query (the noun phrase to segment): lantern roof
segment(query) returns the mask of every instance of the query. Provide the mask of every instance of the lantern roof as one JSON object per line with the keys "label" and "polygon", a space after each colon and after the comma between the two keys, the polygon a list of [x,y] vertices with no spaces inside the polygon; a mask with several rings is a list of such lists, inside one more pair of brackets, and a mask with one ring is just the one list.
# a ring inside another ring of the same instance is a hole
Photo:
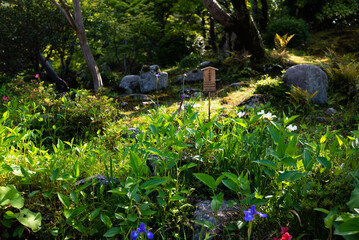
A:
{"label": "lantern roof", "polygon": [[208,67],[201,69],[203,71],[208,69],[212,69],[217,71],[219,69],[209,66]]}

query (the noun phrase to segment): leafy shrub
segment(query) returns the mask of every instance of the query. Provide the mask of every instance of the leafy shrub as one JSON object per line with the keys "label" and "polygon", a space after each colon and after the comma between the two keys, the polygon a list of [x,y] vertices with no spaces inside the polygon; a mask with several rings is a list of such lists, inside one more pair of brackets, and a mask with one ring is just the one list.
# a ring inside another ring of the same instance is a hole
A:
{"label": "leafy shrub", "polygon": [[197,67],[199,63],[200,63],[204,60],[203,59],[200,55],[195,54],[191,54],[183,58],[180,62],[180,67],[183,68],[190,68]]}
{"label": "leafy shrub", "polygon": [[329,88],[332,92],[338,101],[346,101],[351,100],[354,98],[357,102],[359,99],[359,90],[358,86],[359,82],[359,63],[350,55],[340,56],[329,48],[325,55],[329,58],[329,64],[322,64],[322,66],[325,70],[328,75],[329,84]]}
{"label": "leafy shrub", "polygon": [[293,19],[286,17],[275,20],[268,25],[267,30],[264,36],[265,43],[269,46],[274,46],[274,40],[277,33],[281,36],[282,36],[286,34],[290,35],[295,34],[295,35],[291,41],[289,42],[288,47],[294,47],[298,46],[307,40],[309,35],[308,26],[306,22],[304,20],[300,19]]}
{"label": "leafy shrub", "polygon": [[104,85],[107,86],[113,86],[119,83],[120,83],[121,79],[121,75],[115,72],[109,71],[105,71],[101,73],[102,80]]}
{"label": "leafy shrub", "polygon": [[255,84],[256,89],[254,93],[261,94],[267,94],[271,97],[275,99],[282,99],[286,98],[286,94],[285,93],[287,89],[287,88],[280,77],[278,76],[274,78],[270,77],[268,74],[264,75],[262,79]]}

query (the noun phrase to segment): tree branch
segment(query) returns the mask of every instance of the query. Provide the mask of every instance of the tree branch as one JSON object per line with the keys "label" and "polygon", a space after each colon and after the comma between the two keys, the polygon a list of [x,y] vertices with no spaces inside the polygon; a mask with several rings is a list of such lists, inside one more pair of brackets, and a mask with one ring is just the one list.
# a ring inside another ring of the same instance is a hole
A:
{"label": "tree branch", "polygon": [[203,0],[203,3],[213,18],[216,20],[225,27],[228,28],[232,26],[233,22],[233,17],[222,8],[216,0]]}
{"label": "tree branch", "polygon": [[[72,15],[69,11],[69,7],[65,4],[66,3],[62,1],[64,0],[60,0],[61,5],[55,0],[51,0],[59,9],[64,15],[72,27],[77,31],[78,28],[77,27],[75,23],[74,19]],[[62,5],[63,7],[60,6]]]}

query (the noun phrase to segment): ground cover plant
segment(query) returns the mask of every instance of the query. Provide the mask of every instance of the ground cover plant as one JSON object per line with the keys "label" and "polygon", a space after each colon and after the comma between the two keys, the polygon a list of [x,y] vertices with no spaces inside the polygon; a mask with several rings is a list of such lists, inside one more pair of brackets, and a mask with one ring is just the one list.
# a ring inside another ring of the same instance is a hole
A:
{"label": "ground cover plant", "polygon": [[[358,177],[359,129],[350,131],[349,135],[322,125],[308,126],[300,115],[287,115],[283,112],[278,112],[268,104],[249,110],[239,107],[227,109],[219,107],[209,122],[203,101],[191,99],[184,110],[179,113],[163,106],[151,108],[136,125],[139,131],[135,138],[128,137],[128,127],[121,120],[101,118],[103,112],[110,118],[116,103],[81,89],[62,97],[54,93],[51,86],[45,86],[34,77],[30,83],[23,83],[20,77],[2,87],[1,142],[1,231],[4,238],[20,237],[31,238],[133,238],[144,231],[149,239],[191,239],[194,234],[194,222],[212,230],[215,237],[221,239],[244,239],[251,236],[268,239],[277,236],[278,227],[289,227],[291,236],[304,239],[321,239],[338,235],[351,236],[356,233]],[[224,199],[231,200],[231,205],[239,207],[238,216],[230,221],[227,226],[219,231],[210,222],[196,221],[192,215],[196,199],[209,197],[212,201],[211,207],[214,212],[218,211]],[[82,185],[75,183],[79,180],[97,174],[105,175],[110,184],[104,185],[91,181]],[[42,94],[32,95],[19,89],[31,89]],[[276,80],[268,79],[269,92]],[[253,213],[257,213],[264,218],[254,220]],[[258,85],[263,91],[265,83],[263,79]],[[72,127],[70,133],[65,130],[68,125]],[[81,119],[89,122],[76,124]],[[145,223],[147,231],[139,223]]]}

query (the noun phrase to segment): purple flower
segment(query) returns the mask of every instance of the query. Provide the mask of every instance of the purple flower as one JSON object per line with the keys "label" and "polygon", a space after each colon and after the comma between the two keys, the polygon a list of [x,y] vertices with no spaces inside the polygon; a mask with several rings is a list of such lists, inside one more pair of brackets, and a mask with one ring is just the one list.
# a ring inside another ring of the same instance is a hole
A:
{"label": "purple flower", "polygon": [[181,97],[181,101],[185,98],[189,98],[190,96],[186,94],[182,94]]}
{"label": "purple flower", "polygon": [[136,240],[138,238],[139,234],[144,233],[146,233],[147,238],[149,239],[153,239],[153,233],[149,231],[146,231],[145,227],[145,223],[141,223],[139,227],[138,229],[137,227],[137,231],[133,231],[130,236],[132,240]]}
{"label": "purple flower", "polygon": [[161,75],[158,73],[155,74],[156,78],[157,78]]}
{"label": "purple flower", "polygon": [[254,215],[257,214],[261,217],[267,217],[267,215],[257,211],[256,212],[255,205],[251,205],[253,206],[247,211],[243,211],[245,215],[244,220],[248,222],[249,221],[253,221],[254,219]]}

